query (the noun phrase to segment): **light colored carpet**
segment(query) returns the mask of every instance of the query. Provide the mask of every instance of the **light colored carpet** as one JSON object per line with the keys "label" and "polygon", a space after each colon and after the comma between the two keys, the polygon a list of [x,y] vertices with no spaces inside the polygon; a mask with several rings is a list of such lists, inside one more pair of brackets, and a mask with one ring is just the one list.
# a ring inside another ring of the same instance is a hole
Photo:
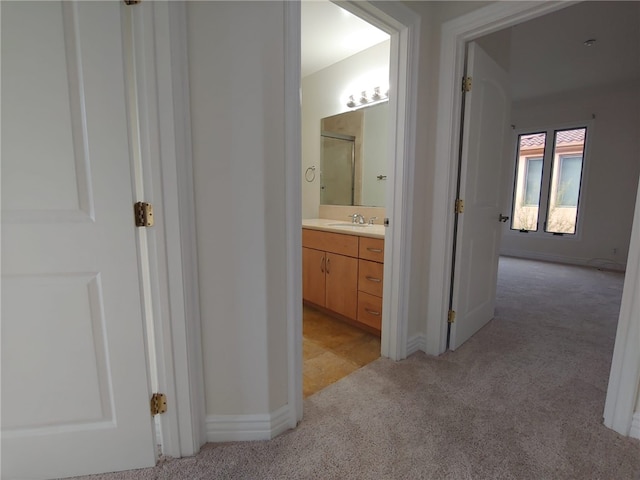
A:
{"label": "light colored carpet", "polygon": [[506,258],[501,260],[496,318],[456,351],[434,358],[419,353],[400,363],[379,359],[304,401],[305,417],[299,427],[271,441],[206,445],[198,456],[168,461],[152,469],[89,477],[94,480],[137,479],[410,479],[640,479],[640,442],[620,436],[602,425],[602,416],[623,281],[623,274]]}

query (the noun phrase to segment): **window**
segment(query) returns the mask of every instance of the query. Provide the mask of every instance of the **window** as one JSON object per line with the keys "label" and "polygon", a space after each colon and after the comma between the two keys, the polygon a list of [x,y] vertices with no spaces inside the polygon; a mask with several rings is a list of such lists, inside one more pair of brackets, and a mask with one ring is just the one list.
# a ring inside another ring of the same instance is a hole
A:
{"label": "window", "polygon": [[[511,229],[523,232],[534,232],[539,230],[539,224],[543,222],[544,232],[559,235],[576,234],[579,202],[581,190],[584,150],[587,127],[576,128],[523,134],[519,135],[515,177]],[[541,200],[547,204],[541,206]],[[547,144],[552,139],[552,145]],[[550,170],[550,174],[545,173]]]}
{"label": "window", "polygon": [[524,231],[535,231],[538,227],[538,212],[540,203],[546,134],[546,132],[521,135],[518,138],[518,150],[515,186],[514,208],[512,214],[512,229]]}

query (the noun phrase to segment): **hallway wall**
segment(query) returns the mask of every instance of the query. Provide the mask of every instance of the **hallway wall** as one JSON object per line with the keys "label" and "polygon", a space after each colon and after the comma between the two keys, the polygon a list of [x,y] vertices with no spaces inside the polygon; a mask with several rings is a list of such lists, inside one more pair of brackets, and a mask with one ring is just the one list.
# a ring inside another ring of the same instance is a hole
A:
{"label": "hallway wall", "polygon": [[284,7],[278,2],[189,2],[187,8],[191,114],[197,232],[206,408],[207,415],[269,414],[287,403],[287,367],[285,193],[286,188],[284,126]]}

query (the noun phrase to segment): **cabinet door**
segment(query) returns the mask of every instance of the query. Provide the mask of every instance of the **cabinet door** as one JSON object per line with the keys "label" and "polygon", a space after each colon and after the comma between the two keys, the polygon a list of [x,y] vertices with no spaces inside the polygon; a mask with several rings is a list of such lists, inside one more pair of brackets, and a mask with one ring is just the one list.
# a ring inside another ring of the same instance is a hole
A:
{"label": "cabinet door", "polygon": [[325,295],[326,291],[325,286],[325,252],[303,247],[302,249],[303,267],[303,299],[321,306],[325,306]]}
{"label": "cabinet door", "polygon": [[357,311],[357,291],[358,269],[358,259],[330,253],[326,253],[326,307],[331,310],[351,319],[356,319]]}

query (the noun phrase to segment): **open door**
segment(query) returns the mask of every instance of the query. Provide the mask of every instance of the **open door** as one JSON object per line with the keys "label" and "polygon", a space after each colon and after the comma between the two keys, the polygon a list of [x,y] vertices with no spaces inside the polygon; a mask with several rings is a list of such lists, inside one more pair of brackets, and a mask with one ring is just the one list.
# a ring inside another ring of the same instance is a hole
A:
{"label": "open door", "polygon": [[123,2],[1,2],[2,76],[2,317],[1,384],[2,406],[2,478],[56,478],[151,466],[155,463],[155,443],[149,405],[149,391],[136,234],[134,225],[131,156],[128,131],[121,20]]}
{"label": "open door", "polygon": [[459,198],[463,200],[463,211],[457,215],[457,233],[454,260],[451,306],[456,318],[449,325],[449,348],[456,349],[493,318],[494,314],[499,251],[503,220],[500,209],[502,197],[501,187],[510,128],[510,100],[508,75],[494,60],[475,43],[470,43],[468,47],[467,66],[467,76],[470,80],[469,90],[465,93],[460,170]]}

